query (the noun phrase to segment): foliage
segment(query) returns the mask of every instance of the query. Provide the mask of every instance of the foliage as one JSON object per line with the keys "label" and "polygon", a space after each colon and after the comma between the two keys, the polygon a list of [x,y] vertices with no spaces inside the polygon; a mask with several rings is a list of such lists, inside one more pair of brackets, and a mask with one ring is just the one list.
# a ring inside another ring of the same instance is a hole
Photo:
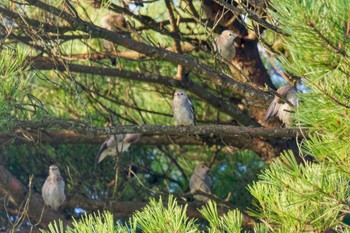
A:
{"label": "foliage", "polygon": [[0,51],[0,76],[1,80],[0,91],[0,128],[4,131],[8,131],[16,119],[31,119],[41,113],[42,107],[41,102],[30,93],[30,85],[31,77],[27,75],[28,67],[25,63],[28,51],[27,53],[21,46],[16,48],[8,48]]}
{"label": "foliage", "polygon": [[210,200],[200,211],[204,218],[208,220],[209,224],[207,228],[207,232],[211,233],[220,232],[224,233],[237,232],[241,232],[243,217],[239,210],[236,209],[232,211],[231,210],[226,214],[222,216],[219,216],[218,212],[217,205],[216,203]]}
{"label": "foliage", "polygon": [[[55,222],[50,224],[48,231],[42,230],[43,233],[57,233],[98,232],[128,232],[132,233],[140,230],[143,232],[150,232],[154,233],[159,232],[188,232],[204,232],[198,229],[199,225],[196,223],[197,219],[189,219],[186,215],[187,205],[179,205],[173,196],[169,196],[167,204],[164,204],[161,197],[157,202],[155,199],[151,199],[148,205],[141,210],[134,213],[127,225],[123,225],[118,222],[115,224],[113,219],[113,215],[108,211],[104,211],[103,214],[98,213],[86,215],[79,221],[74,221],[72,228],[64,230],[61,220],[59,223]],[[239,210],[235,209],[222,216],[218,216],[218,208],[216,203],[210,200],[200,211],[210,224],[205,232],[226,232],[230,233],[241,232],[242,226],[242,215]],[[264,227],[258,225],[255,232],[265,232]]]}
{"label": "foliage", "polygon": [[350,152],[348,143],[350,134],[349,121],[349,99],[347,93],[349,89],[349,75],[344,71],[349,70],[349,40],[347,32],[349,26],[345,22],[349,21],[348,9],[344,8],[348,1],[312,1],[294,1],[285,0],[281,1],[273,1],[272,5],[276,11],[270,13],[280,23],[280,27],[289,35],[283,36],[283,43],[289,54],[280,56],[281,65],[290,72],[306,80],[305,85],[309,88],[308,92],[299,95],[300,100],[295,117],[299,126],[308,127],[312,133],[301,145],[303,156],[311,157],[315,162],[308,162],[298,165],[293,156],[287,152],[282,155],[281,160],[276,161],[264,172],[259,177],[259,181],[248,187],[255,199],[256,209],[251,213],[262,220],[271,231],[292,232],[321,232],[328,228],[333,228],[346,231],[347,226],[342,224],[342,213],[348,213],[349,182],[348,161],[347,156]]}

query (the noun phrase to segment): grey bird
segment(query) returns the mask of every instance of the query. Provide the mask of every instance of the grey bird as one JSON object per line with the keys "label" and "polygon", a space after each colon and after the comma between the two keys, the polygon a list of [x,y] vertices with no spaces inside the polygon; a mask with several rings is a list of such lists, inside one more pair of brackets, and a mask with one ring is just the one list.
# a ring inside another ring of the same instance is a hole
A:
{"label": "grey bird", "polygon": [[172,103],[172,107],[173,115],[176,125],[195,125],[196,123],[195,114],[193,105],[191,101],[187,95],[183,90],[178,90],[176,91],[175,91]]}
{"label": "grey bird", "polygon": [[[201,163],[195,167],[195,168],[194,172],[191,177],[190,180],[190,188],[191,192],[195,192],[197,190],[210,194],[211,192],[212,180],[209,174],[208,173],[209,169],[205,164]],[[205,196],[201,195],[195,195],[194,198],[200,201],[204,202],[208,201],[209,198]]]}
{"label": "grey bird", "polygon": [[66,199],[66,196],[64,192],[65,188],[65,183],[63,179],[57,166],[52,164],[49,168],[49,175],[46,180],[42,188],[42,195],[45,205],[49,206],[54,210],[58,210],[58,209],[63,203]]}
{"label": "grey bird", "polygon": [[287,85],[280,87],[277,91],[281,96],[285,97],[288,101],[292,103],[293,106],[291,106],[287,103],[277,96],[275,96],[268,109],[263,120],[265,121],[269,119],[270,117],[277,116],[284,124],[287,128],[292,126],[292,123],[291,112],[293,112],[293,108],[297,107],[298,103],[297,98],[297,89],[292,86]]}
{"label": "grey bird", "polygon": [[230,62],[234,58],[236,54],[236,50],[234,45],[234,41],[235,39],[238,35],[234,32],[230,30],[224,30],[221,34],[216,37],[214,43],[214,50],[220,54],[223,58]]}
{"label": "grey bird", "polygon": [[140,138],[140,134],[136,133],[134,134],[120,134],[112,135],[105,140],[100,149],[97,156],[98,163],[99,163],[105,158],[108,156],[116,156],[128,150],[128,149],[132,143],[136,143]]}
{"label": "grey bird", "polygon": [[[120,14],[114,13],[109,13],[102,17],[101,22],[101,27],[102,27],[111,31],[117,32],[120,31],[125,31],[127,24],[124,16]],[[103,42],[104,49],[106,50],[109,55],[115,55],[116,53],[115,45],[114,43],[104,39]],[[111,57],[112,65],[116,66],[116,59]]]}

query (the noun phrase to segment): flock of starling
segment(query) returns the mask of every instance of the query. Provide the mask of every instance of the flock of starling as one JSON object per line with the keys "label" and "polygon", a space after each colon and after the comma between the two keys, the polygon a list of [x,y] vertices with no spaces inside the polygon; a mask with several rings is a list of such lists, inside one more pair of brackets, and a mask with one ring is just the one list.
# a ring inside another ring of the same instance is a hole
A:
{"label": "flock of starling", "polygon": [[[296,88],[291,86],[282,86],[277,91],[281,96],[289,101],[287,104],[282,98],[276,96],[270,105],[264,118],[264,122],[271,117],[277,116],[287,128],[292,125],[291,113],[293,108],[297,106]],[[46,205],[56,210],[64,203],[66,196],[64,192],[65,184],[57,165],[51,165],[49,169],[49,174],[42,188],[42,196]],[[97,162],[99,163],[108,156],[117,156],[128,150],[131,144],[136,143],[140,138],[140,134],[119,134],[108,137],[99,150],[97,158]],[[176,125],[196,125],[196,120],[194,106],[184,90],[177,90],[174,94],[172,105],[173,116]],[[230,30],[225,30],[215,38],[213,45],[214,49],[221,57],[229,62],[235,57],[236,53],[234,41],[238,35],[234,32]],[[206,165],[200,163],[195,168],[190,180],[190,189],[192,193],[198,190],[207,194],[211,194],[212,179],[208,173],[209,169]],[[112,31],[121,31],[126,28],[126,22],[124,16],[115,13],[111,13],[102,18],[101,23],[102,27]],[[115,65],[115,58],[111,55],[116,54],[115,44],[109,41],[103,39],[103,45],[109,56],[111,56],[112,64]],[[193,197],[200,201],[205,202],[210,198],[198,194]]]}

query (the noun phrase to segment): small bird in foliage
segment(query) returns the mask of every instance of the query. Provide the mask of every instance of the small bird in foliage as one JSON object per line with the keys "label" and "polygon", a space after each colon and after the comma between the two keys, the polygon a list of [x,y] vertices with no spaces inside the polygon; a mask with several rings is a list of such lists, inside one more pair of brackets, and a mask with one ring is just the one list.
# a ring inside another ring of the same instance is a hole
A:
{"label": "small bird in foliage", "polygon": [[[120,14],[114,13],[110,13],[101,18],[101,27],[102,27],[111,31],[117,32],[120,31],[125,31],[127,24],[124,16]],[[114,43],[104,39],[103,41],[103,45],[105,49],[109,55],[115,55],[116,51]],[[112,65],[116,66],[116,58],[111,58],[112,64]]]}
{"label": "small bird in foliage", "polygon": [[293,112],[293,108],[297,106],[298,103],[297,98],[297,89],[293,86],[286,85],[281,87],[277,90],[277,91],[280,95],[287,99],[293,106],[292,106],[281,99],[280,97],[276,96],[275,97],[269,106],[269,107],[263,120],[265,121],[269,119],[271,117],[276,116],[284,123],[285,127],[291,127],[292,123],[291,112]]}
{"label": "small bird in foliage", "polygon": [[[195,192],[197,190],[210,194],[211,192],[212,180],[209,174],[208,173],[209,169],[205,164],[201,163],[195,167],[195,168],[194,172],[191,177],[190,180],[190,188],[191,192]],[[209,198],[205,196],[201,195],[195,195],[194,198],[200,201],[204,202],[208,201]]]}
{"label": "small bird in foliage", "polygon": [[105,158],[108,156],[115,156],[128,150],[128,149],[132,143],[136,143],[140,138],[140,134],[136,133],[134,134],[120,134],[112,135],[105,140],[100,149],[97,156],[98,163],[99,163]]}
{"label": "small bird in foliage", "polygon": [[49,206],[54,210],[58,210],[58,208],[62,205],[66,198],[66,196],[64,192],[65,188],[65,183],[63,179],[57,166],[52,164],[49,168],[49,175],[46,180],[42,188],[42,195],[45,205]]}
{"label": "small bird in foliage", "polygon": [[234,32],[230,30],[224,30],[221,34],[216,37],[214,43],[214,50],[220,54],[223,58],[230,62],[234,58],[236,54],[236,50],[234,45],[234,41],[235,39],[238,35]]}
{"label": "small bird in foliage", "polygon": [[178,90],[176,91],[175,91],[172,103],[173,116],[175,121],[176,125],[195,125],[196,123],[195,114],[193,105],[191,101],[187,95],[183,90]]}

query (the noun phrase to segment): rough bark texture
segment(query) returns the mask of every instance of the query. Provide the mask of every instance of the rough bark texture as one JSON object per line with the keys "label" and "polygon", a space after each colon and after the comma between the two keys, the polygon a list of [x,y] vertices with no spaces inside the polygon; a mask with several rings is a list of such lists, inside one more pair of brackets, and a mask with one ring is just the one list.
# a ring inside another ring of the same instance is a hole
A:
{"label": "rough bark texture", "polygon": [[[236,49],[236,55],[232,62],[233,65],[243,72],[244,75],[251,81],[259,85],[263,86],[268,85],[271,89],[276,89],[271,80],[269,75],[260,58],[260,57],[257,45],[258,41],[256,37],[248,34],[247,30],[241,22],[242,22],[241,16],[238,13],[234,14],[233,12],[219,4],[213,0],[203,0],[202,2],[203,8],[208,18],[213,21],[218,21],[220,25],[227,29],[232,30],[239,34],[241,38],[240,42],[235,45]],[[243,81],[239,74],[236,70],[231,68],[231,71],[236,79]],[[232,6],[236,6],[239,4],[234,1]]]}

